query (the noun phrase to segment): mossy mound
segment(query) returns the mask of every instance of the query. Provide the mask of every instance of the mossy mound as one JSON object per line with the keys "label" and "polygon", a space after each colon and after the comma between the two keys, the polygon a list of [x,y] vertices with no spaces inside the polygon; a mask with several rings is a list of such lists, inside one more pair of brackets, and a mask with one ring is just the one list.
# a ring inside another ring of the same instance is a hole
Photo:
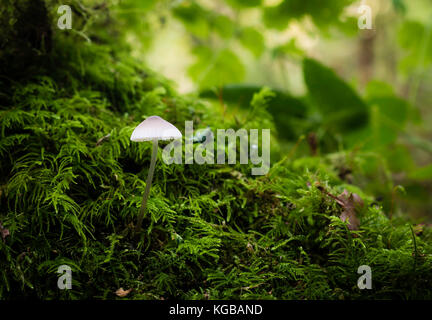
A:
{"label": "mossy mound", "polygon": [[[139,210],[150,158],[151,143],[134,143],[129,140],[132,129],[148,115],[158,114],[182,130],[187,119],[202,127],[239,129],[236,121],[225,118],[210,104],[176,94],[170,83],[129,57],[127,51],[113,49],[110,43],[88,42],[77,35],[68,35],[54,31],[49,51],[45,52],[40,65],[22,66],[26,70],[18,75],[16,60],[2,73],[0,103],[0,221],[4,236],[0,244],[0,299],[34,298],[49,299],[117,298],[115,291],[120,287],[134,289],[126,298],[137,299],[321,299],[432,298],[432,233],[429,228],[413,230],[409,221],[388,218],[372,198],[339,178],[330,157],[298,158],[275,162],[267,176],[250,176],[250,165],[165,165],[159,156],[141,238],[135,239],[130,232]],[[341,206],[324,192],[337,195],[345,189],[358,193],[366,203],[357,213],[360,220],[360,230],[349,230],[348,224],[340,220]],[[268,128],[272,120],[265,111],[267,90],[263,90],[254,97],[253,106],[259,116],[243,125],[250,128]],[[57,289],[58,267],[65,264],[73,269],[73,290]],[[373,290],[359,290],[357,268],[362,265],[370,265],[373,275]],[[2,11],[2,21],[13,11]],[[1,58],[11,55],[4,47]]]}

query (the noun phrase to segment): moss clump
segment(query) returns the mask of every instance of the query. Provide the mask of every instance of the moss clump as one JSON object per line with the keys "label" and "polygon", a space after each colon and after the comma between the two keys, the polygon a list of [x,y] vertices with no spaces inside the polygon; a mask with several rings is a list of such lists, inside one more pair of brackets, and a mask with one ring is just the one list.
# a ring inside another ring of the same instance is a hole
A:
{"label": "moss clump", "polygon": [[[0,128],[0,224],[11,233],[0,242],[0,299],[30,298],[61,299],[116,298],[115,291],[121,287],[134,289],[128,298],[137,299],[179,298],[184,299],[311,299],[432,298],[432,232],[427,228],[417,235],[406,220],[388,218],[368,195],[340,180],[328,157],[302,158],[275,164],[267,176],[250,176],[250,167],[241,165],[167,165],[159,160],[148,204],[148,213],[143,222],[144,232],[139,240],[131,237],[130,226],[138,213],[149,161],[151,144],[130,142],[129,137],[134,127],[146,116],[159,114],[182,130],[185,120],[194,120],[196,125],[214,128],[236,128],[236,121],[222,118],[212,107],[193,98],[178,96],[169,83],[143,67],[123,50],[113,51],[110,43],[89,43],[80,37],[52,32],[52,44],[41,65],[35,66],[16,82],[4,69],[1,79]],[[352,231],[338,218],[342,210],[335,200],[323,194],[318,185],[337,195],[345,189],[359,193],[366,203],[359,214],[360,230]],[[257,128],[270,125],[272,120],[265,111],[267,90],[263,90],[253,98],[253,109],[260,113],[258,119],[244,125]],[[65,263],[73,269],[73,290],[57,290],[57,268]],[[373,290],[357,289],[357,267],[369,264],[373,273]],[[13,14],[14,1],[2,13],[0,21],[5,21],[5,14]],[[2,58],[13,53],[2,47]],[[18,67],[13,61],[8,72]]]}

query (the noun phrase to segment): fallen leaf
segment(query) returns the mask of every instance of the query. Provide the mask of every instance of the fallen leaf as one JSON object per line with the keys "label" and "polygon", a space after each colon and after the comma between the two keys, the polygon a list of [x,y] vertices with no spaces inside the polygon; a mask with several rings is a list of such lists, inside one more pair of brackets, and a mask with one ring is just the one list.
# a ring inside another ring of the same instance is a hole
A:
{"label": "fallen leaf", "polygon": [[357,213],[364,205],[364,203],[360,196],[354,193],[350,193],[345,189],[339,196],[335,196],[329,192],[322,186],[318,184],[317,187],[318,189],[332,198],[343,208],[340,218],[343,222],[348,221],[348,230],[358,230],[360,223],[359,219],[357,217]]}
{"label": "fallen leaf", "polygon": [[356,214],[359,209],[364,206],[363,200],[358,195],[354,193],[350,193],[345,189],[337,198],[337,202],[342,206],[343,210],[340,216],[341,220],[345,222],[348,220],[348,228],[351,230],[358,230],[360,223],[359,219],[358,219]]}
{"label": "fallen leaf", "polygon": [[117,296],[122,297],[126,297],[132,290],[132,288],[127,290],[122,289],[124,288],[120,288],[115,292]]}

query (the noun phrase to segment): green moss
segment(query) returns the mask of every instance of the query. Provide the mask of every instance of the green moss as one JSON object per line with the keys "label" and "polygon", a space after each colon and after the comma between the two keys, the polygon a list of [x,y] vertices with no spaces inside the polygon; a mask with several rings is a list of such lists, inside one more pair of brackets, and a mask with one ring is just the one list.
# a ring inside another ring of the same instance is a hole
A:
{"label": "green moss", "polygon": [[[267,176],[251,176],[249,165],[168,165],[158,160],[141,239],[131,237],[131,223],[136,221],[150,158],[151,143],[133,143],[128,139],[134,127],[148,115],[159,114],[183,130],[185,120],[194,120],[197,126],[216,128],[236,128],[238,122],[222,117],[210,104],[176,94],[170,83],[129,57],[125,50],[112,51],[109,43],[88,43],[81,36],[54,32],[51,49],[40,66],[16,82],[3,70],[0,115],[0,223],[11,232],[0,244],[0,299],[29,298],[62,299],[114,298],[118,287],[135,288],[127,298],[138,299],[309,299],[432,298],[432,231],[427,228],[417,236],[410,230],[410,222],[397,218],[390,220],[380,208],[372,204],[373,198],[354,186],[348,185],[338,177],[332,155],[324,157],[288,159],[275,165]],[[360,214],[360,231],[350,231],[338,217],[342,208],[319,190],[316,182],[338,195],[345,188],[360,193],[366,204]],[[273,121],[265,109],[268,92],[264,90],[253,98],[252,109],[260,115],[247,120],[245,127],[268,127]],[[57,267],[63,264],[71,266],[73,273],[73,290],[57,290]],[[363,264],[371,266],[373,273],[373,290],[357,289],[357,268]]]}

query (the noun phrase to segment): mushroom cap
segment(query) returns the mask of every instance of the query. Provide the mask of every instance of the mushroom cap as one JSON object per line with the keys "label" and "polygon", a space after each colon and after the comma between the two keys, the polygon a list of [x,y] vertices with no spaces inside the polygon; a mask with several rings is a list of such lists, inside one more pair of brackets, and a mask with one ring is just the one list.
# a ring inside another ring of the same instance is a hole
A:
{"label": "mushroom cap", "polygon": [[182,137],[181,132],[173,125],[167,121],[158,116],[150,116],[138,125],[134,130],[129,140],[138,142],[155,140],[163,140],[178,139]]}

